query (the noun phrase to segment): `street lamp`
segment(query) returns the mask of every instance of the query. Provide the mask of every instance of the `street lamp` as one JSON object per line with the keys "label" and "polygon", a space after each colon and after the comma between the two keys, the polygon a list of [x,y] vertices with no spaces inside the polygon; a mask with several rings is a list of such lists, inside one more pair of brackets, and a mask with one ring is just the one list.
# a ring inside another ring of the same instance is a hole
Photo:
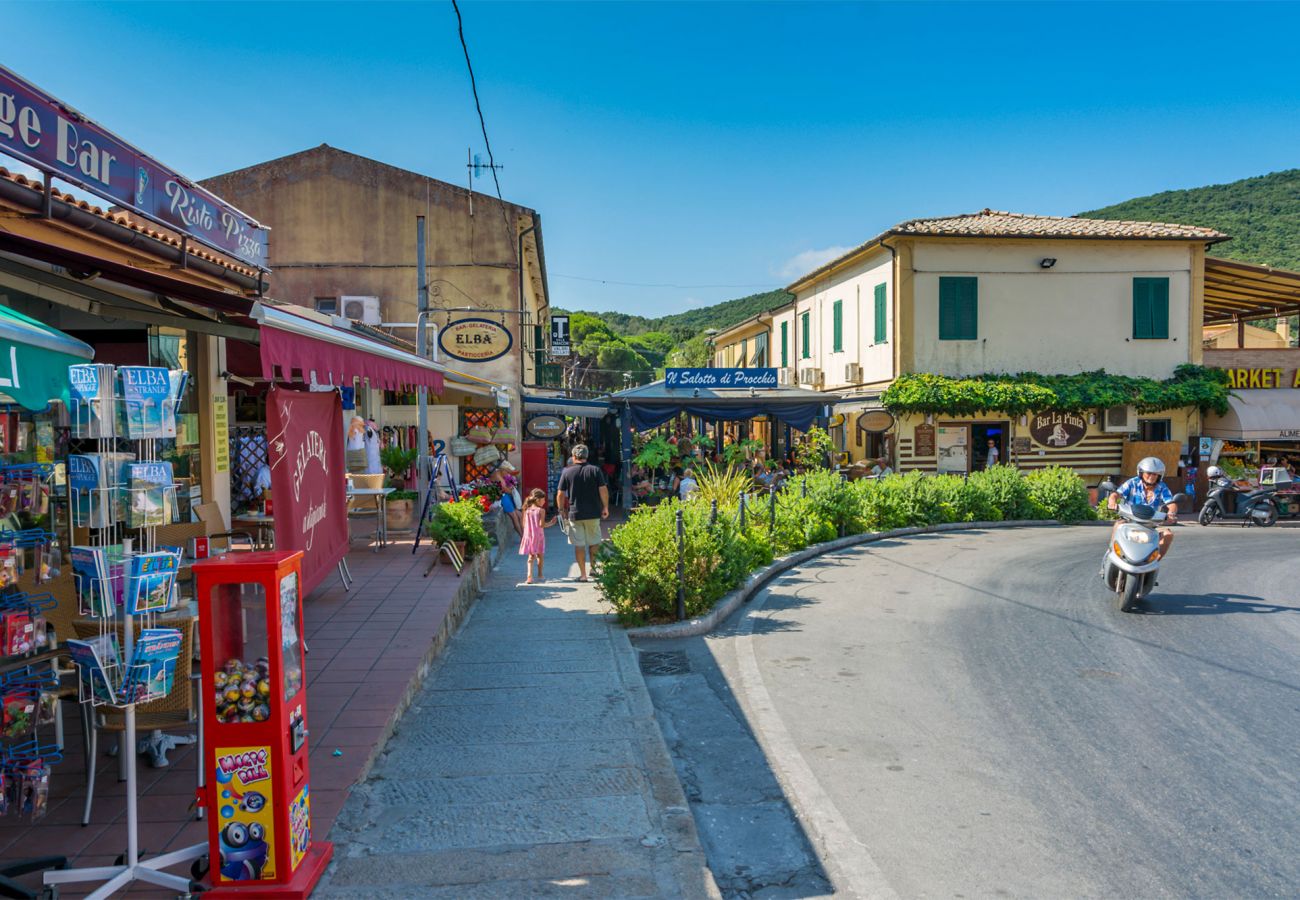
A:
{"label": "street lamp", "polygon": [[711,367],[714,363],[714,349],[715,351],[714,339],[719,332],[716,328],[709,328],[704,330],[703,334],[705,335],[709,358],[708,363]]}

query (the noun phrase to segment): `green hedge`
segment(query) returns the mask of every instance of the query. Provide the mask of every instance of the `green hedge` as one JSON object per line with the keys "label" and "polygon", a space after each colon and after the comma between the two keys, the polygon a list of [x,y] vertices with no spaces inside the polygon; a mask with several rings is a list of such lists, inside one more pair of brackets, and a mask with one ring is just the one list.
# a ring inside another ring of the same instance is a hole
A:
{"label": "green hedge", "polygon": [[598,551],[595,575],[600,590],[625,625],[670,621],[675,618],[677,579],[676,510],[683,510],[686,615],[695,617],[708,611],[727,593],[740,585],[749,573],[770,563],[773,558],[845,535],[954,522],[1048,519],[1075,521],[1095,518],[1086,486],[1073,471],[1055,466],[1023,475],[1010,466],[998,466],[968,476],[910,474],[849,482],[826,470],[808,472],[804,496],[803,477],[792,479],[777,497],[774,530],[769,495],[760,495],[748,504],[745,528],[739,528],[737,502],[720,505],[717,521],[710,526],[710,508],[706,502],[673,500],[636,510],[627,522],[616,529]]}

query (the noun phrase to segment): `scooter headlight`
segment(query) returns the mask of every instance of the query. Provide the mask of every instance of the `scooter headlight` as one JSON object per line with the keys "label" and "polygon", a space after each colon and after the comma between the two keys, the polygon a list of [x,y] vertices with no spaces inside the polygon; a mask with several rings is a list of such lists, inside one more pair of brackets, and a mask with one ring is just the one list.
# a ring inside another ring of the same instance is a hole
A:
{"label": "scooter headlight", "polygon": [[1149,532],[1143,529],[1137,528],[1127,528],[1124,533],[1127,540],[1136,543],[1148,543],[1152,540]]}

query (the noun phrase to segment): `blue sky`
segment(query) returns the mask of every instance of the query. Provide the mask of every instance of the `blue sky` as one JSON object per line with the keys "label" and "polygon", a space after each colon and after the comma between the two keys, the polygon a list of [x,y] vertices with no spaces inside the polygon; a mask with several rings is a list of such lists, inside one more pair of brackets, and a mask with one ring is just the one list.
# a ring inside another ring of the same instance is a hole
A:
{"label": "blue sky", "polygon": [[[778,286],[898,220],[984,208],[1065,215],[1161,190],[1224,182],[1300,165],[1300,77],[1277,36],[1297,33],[1300,6],[1282,4],[972,3],[465,3],[461,10],[504,196],[542,213],[552,299],[559,306],[661,315]],[[484,153],[451,3],[9,3],[0,7],[11,30],[0,62],[192,178],[205,177],[325,143],[451,182],[464,184],[466,148]],[[1225,46],[1214,35],[1226,31],[1238,36]]]}

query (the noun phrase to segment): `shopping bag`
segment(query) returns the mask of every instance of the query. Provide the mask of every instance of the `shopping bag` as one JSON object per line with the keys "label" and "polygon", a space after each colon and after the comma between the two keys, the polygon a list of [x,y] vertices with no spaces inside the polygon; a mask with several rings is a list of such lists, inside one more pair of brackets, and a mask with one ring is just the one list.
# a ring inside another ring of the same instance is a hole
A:
{"label": "shopping bag", "polygon": [[458,435],[451,438],[449,442],[449,451],[451,456],[458,457],[473,455],[479,446],[467,438]]}
{"label": "shopping bag", "polygon": [[474,426],[467,431],[466,436],[470,441],[480,445],[491,444],[493,441],[493,429],[487,426]]}
{"label": "shopping bag", "polygon": [[487,445],[478,448],[473,455],[473,461],[476,466],[487,466],[496,462],[500,459],[501,455],[500,451],[495,446]]}

